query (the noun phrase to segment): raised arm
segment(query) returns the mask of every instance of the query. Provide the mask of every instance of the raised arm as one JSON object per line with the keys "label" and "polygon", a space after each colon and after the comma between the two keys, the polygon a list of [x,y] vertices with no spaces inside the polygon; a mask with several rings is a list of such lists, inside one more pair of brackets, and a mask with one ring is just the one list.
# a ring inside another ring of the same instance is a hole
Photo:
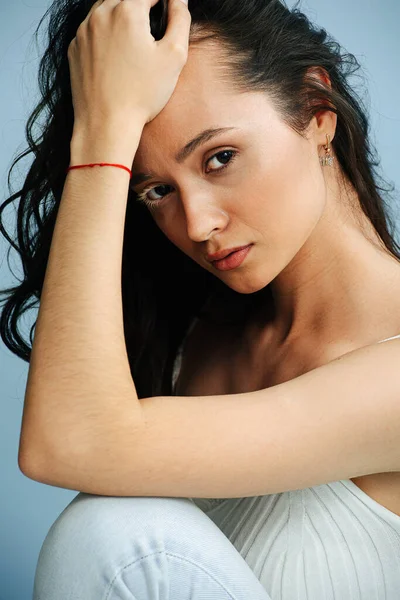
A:
{"label": "raised arm", "polygon": [[[67,176],[58,212],[41,298],[26,388],[19,453],[19,466],[24,473],[41,472],[50,456],[56,456],[66,448],[87,451],[94,436],[110,439],[116,436],[122,417],[133,433],[141,421],[141,409],[132,380],[125,346],[121,289],[122,250],[129,175],[124,169],[109,167],[94,167],[69,171]],[[71,165],[105,162],[116,163],[131,167],[144,125],[160,113],[172,94],[187,55],[190,14],[182,1],[174,0],[169,3],[168,27],[164,38],[156,42],[150,33],[148,23],[150,6],[155,4],[154,0],[118,1],[95,2],[68,49],[74,108],[74,129],[71,142]]]}

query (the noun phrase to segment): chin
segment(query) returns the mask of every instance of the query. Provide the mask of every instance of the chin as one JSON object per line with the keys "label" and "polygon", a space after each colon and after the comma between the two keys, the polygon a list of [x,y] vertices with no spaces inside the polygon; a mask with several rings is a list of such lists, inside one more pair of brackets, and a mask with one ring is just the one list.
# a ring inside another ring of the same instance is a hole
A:
{"label": "chin", "polygon": [[227,278],[221,279],[227,286],[238,293],[243,294],[252,294],[260,291],[270,284],[272,279],[260,278],[253,278],[249,275],[245,276],[241,275],[236,276],[238,277]]}

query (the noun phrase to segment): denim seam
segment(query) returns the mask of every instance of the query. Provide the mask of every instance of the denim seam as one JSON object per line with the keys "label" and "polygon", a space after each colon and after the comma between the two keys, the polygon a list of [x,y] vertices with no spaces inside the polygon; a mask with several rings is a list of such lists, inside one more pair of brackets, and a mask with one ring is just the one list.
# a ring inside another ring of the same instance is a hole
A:
{"label": "denim seam", "polygon": [[168,556],[180,559],[183,561],[187,562],[200,569],[209,577],[221,587],[228,595],[231,600],[236,600],[225,587],[221,582],[220,582],[204,568],[196,563],[182,556],[163,551],[157,551],[141,557],[122,567],[112,580],[109,585],[108,589],[106,591],[106,595],[103,600],[108,600],[114,584],[116,580],[121,574],[125,569],[134,565],[138,562],[144,559],[154,555],[163,553]]}

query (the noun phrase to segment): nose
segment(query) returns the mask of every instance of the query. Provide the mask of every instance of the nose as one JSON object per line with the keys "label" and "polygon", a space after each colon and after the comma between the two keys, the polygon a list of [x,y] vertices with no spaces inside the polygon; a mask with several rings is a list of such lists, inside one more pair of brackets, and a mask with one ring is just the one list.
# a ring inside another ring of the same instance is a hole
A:
{"label": "nose", "polygon": [[222,231],[227,225],[229,221],[228,215],[214,199],[196,194],[191,194],[190,197],[182,197],[182,204],[184,210],[188,237],[195,242],[202,242],[208,240],[214,235]]}

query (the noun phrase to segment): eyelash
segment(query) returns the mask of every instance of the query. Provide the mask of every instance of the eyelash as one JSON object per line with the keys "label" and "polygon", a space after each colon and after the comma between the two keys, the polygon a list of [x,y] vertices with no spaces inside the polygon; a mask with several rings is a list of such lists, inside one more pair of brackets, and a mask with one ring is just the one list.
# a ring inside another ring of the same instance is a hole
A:
{"label": "eyelash", "polygon": [[[142,192],[137,194],[137,200],[143,203],[150,208],[155,206],[162,202],[168,195],[168,194],[157,200],[151,200],[147,199],[147,194],[158,187],[169,187],[162,185],[145,188]],[[229,153],[233,154],[228,163],[221,168],[212,170],[211,173],[218,173],[229,167],[238,155],[238,151],[232,150],[223,150],[218,152],[212,156],[206,161],[206,165],[212,160],[222,154]]]}

